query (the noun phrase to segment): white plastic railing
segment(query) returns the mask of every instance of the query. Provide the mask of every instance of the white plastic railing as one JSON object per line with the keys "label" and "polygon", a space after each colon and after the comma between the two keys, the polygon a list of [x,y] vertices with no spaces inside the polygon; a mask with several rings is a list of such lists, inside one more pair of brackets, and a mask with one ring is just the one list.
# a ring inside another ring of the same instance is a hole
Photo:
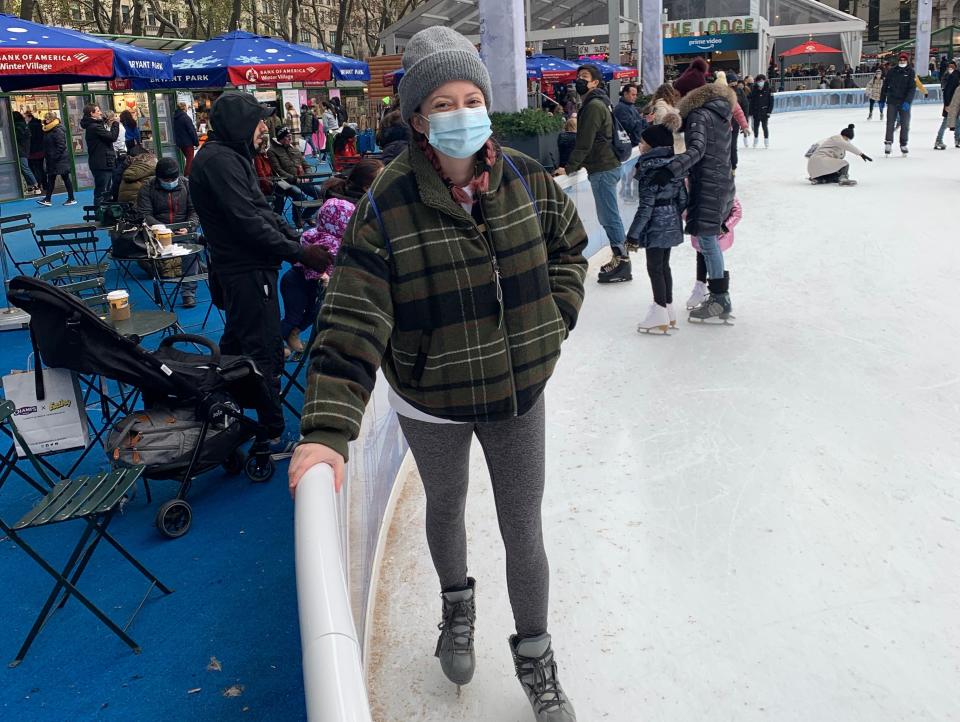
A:
{"label": "white plastic railing", "polygon": [[297,589],[303,660],[303,672],[308,721],[313,722],[372,722],[364,679],[361,651],[349,599],[338,507],[331,468],[324,464],[310,468],[297,486],[295,506],[295,542]]}

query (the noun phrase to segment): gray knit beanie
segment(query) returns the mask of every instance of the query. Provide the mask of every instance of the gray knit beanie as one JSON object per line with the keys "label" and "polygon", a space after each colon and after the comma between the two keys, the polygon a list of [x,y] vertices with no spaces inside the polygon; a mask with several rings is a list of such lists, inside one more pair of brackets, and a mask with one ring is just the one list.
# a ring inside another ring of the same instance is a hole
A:
{"label": "gray knit beanie", "polygon": [[402,61],[405,72],[399,86],[402,119],[408,122],[426,97],[446,82],[461,80],[473,82],[483,93],[487,107],[491,107],[491,82],[489,74],[476,49],[466,38],[454,30],[441,26],[434,26],[423,30],[414,35],[406,46]]}

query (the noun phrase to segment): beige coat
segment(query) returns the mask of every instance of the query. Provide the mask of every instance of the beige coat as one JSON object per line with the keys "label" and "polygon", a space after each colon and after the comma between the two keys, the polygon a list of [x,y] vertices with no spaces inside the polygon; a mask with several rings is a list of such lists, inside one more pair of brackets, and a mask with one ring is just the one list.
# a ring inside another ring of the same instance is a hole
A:
{"label": "beige coat", "polygon": [[821,142],[814,153],[808,160],[808,175],[811,179],[834,173],[848,167],[849,163],[844,159],[847,152],[861,157],[864,153],[841,135],[835,135]]}
{"label": "beige coat", "polygon": [[674,142],[674,150],[675,154],[680,154],[686,151],[682,130],[682,119],[677,109],[669,105],[666,101],[661,99],[655,102],[653,108],[654,113],[653,124],[664,124],[673,132]]}
{"label": "beige coat", "polygon": [[881,90],[883,83],[883,77],[877,78],[875,75],[868,83],[865,88],[866,96],[868,100],[880,101]]}
{"label": "beige coat", "polygon": [[960,112],[960,87],[954,93],[952,100],[947,109],[948,128],[952,130],[956,128],[958,112]]}

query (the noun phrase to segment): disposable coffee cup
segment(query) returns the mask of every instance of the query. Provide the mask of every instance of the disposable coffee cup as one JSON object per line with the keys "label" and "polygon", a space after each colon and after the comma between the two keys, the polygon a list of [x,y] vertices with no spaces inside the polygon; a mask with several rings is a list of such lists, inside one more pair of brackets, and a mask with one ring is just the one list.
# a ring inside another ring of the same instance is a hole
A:
{"label": "disposable coffee cup", "polygon": [[171,230],[164,225],[153,225],[151,228],[159,244],[163,247],[167,247],[172,244],[173,234]]}
{"label": "disposable coffee cup", "polygon": [[107,298],[109,306],[110,317],[112,321],[121,321],[130,319],[131,315],[131,310],[129,300],[129,293],[125,290],[116,290],[108,293]]}

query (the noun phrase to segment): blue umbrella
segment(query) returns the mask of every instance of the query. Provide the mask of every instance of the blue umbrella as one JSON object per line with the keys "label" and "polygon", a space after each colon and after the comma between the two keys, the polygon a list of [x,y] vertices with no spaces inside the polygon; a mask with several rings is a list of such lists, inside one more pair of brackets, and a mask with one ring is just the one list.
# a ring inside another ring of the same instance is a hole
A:
{"label": "blue umbrella", "polygon": [[604,81],[610,81],[616,79],[623,79],[637,76],[637,69],[627,66],[617,65],[606,62],[587,59],[582,59],[582,64],[591,64],[597,66],[600,70],[603,77]]}
{"label": "blue umbrella", "polygon": [[527,78],[533,80],[544,80],[550,82],[565,82],[575,79],[579,65],[555,56],[543,54],[536,54],[526,58]]}
{"label": "blue umbrella", "polygon": [[237,30],[173,53],[172,60],[175,74],[170,81],[134,83],[136,88],[178,87],[182,88],[221,87],[228,85],[274,85],[279,82],[302,82],[331,80],[332,64],[318,56],[313,49],[288,43],[281,40]]}
{"label": "blue umbrella", "polygon": [[335,79],[340,80],[369,81],[370,77],[369,65],[365,62],[313,49],[313,53],[322,60],[329,63],[332,67],[332,74]]}
{"label": "blue umbrella", "polygon": [[49,27],[12,16],[0,14],[0,89],[7,91],[82,82],[117,79],[163,79],[172,77],[171,58],[164,53],[115,42],[70,29]]}

